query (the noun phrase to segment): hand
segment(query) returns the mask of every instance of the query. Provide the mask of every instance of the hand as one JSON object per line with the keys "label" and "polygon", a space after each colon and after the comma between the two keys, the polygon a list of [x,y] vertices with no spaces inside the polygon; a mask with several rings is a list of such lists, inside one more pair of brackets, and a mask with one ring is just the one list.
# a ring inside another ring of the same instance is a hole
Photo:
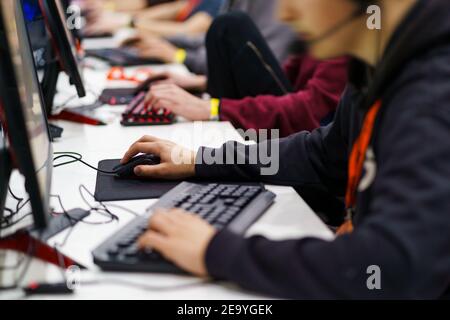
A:
{"label": "hand", "polygon": [[167,78],[161,81],[156,82],[159,84],[172,84],[182,88],[186,90],[192,90],[205,91],[207,84],[207,80],[206,76],[193,74],[181,74],[173,72],[162,72],[164,73],[158,74]]}
{"label": "hand", "polygon": [[195,152],[183,148],[169,141],[163,140],[149,136],[144,136],[132,145],[126,153],[121,161],[121,165],[128,162],[135,156],[141,153],[148,154],[153,154],[157,156],[161,159],[161,163],[159,165],[147,166],[139,166],[135,168],[134,173],[139,177],[174,180],[189,178],[195,176]]}
{"label": "hand", "polygon": [[188,120],[195,121],[205,121],[210,119],[210,102],[194,96],[177,86],[172,84],[159,84],[151,87],[149,92],[146,97],[147,103],[156,109],[166,109]]}
{"label": "hand", "polygon": [[197,216],[189,214],[182,210],[178,209],[174,209],[166,212],[162,211],[158,211],[151,217],[149,225],[149,230],[139,239],[138,244],[141,249],[153,249],[157,251],[168,260],[172,262],[179,267],[191,273],[201,277],[206,277],[208,274],[205,263],[205,255],[209,244],[216,233],[216,229]]}
{"label": "hand", "polygon": [[115,11],[124,11],[128,12],[133,11],[145,9],[147,6],[147,0],[129,0],[125,1],[121,0],[110,0],[107,2],[103,0],[81,0],[76,3],[81,7],[82,10],[88,10],[95,9],[101,11],[108,9],[110,10],[112,9]]}
{"label": "hand", "polygon": [[129,24],[131,20],[131,16],[127,14],[123,13],[110,12],[106,11],[101,14],[101,15],[97,17],[87,25],[84,32],[89,35],[93,35],[107,33],[115,33],[120,29],[125,27]]}
{"label": "hand", "polygon": [[117,11],[134,12],[140,10],[146,9],[146,8],[148,4],[146,0],[125,0],[127,1],[119,0],[114,0],[115,10]]}
{"label": "hand", "polygon": [[150,36],[150,37],[141,38],[132,45],[138,50],[139,55],[144,58],[157,59],[161,60],[167,63],[172,63],[176,62],[175,59],[178,48],[173,45],[168,41],[164,39],[157,37]]}

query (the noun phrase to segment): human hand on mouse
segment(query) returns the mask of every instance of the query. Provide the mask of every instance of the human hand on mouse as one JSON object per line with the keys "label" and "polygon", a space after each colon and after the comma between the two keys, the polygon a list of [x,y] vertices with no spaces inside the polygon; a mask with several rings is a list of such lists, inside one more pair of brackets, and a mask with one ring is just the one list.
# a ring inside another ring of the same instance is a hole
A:
{"label": "human hand on mouse", "polygon": [[157,211],[151,218],[149,224],[149,230],[139,239],[138,244],[140,248],[156,250],[167,259],[183,269],[198,276],[204,277],[208,275],[205,263],[205,257],[208,246],[217,231],[216,229],[196,215],[191,214],[179,209],[175,209],[167,211]]}
{"label": "human hand on mouse", "polygon": [[176,144],[169,141],[163,140],[150,136],[144,136],[133,144],[126,153],[121,161],[121,164],[126,164],[135,156],[141,153],[148,154],[152,154],[159,157],[161,161],[159,165],[145,166],[147,165],[137,166],[134,170],[135,175],[139,177],[150,178],[173,180],[189,178],[195,176],[195,160],[196,154],[194,151],[186,149]]}

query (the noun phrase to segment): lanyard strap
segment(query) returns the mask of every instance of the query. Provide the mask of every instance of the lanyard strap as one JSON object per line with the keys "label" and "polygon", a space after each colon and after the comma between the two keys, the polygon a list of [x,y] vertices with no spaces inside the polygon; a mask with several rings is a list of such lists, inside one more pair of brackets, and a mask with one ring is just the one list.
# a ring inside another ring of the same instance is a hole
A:
{"label": "lanyard strap", "polygon": [[[357,191],[358,185],[361,179],[364,164],[366,156],[372,137],[376,119],[382,104],[381,100],[377,100],[369,110],[364,120],[360,135],[354,144],[352,150],[349,161],[348,174],[348,181],[346,195],[346,205],[347,211],[351,213],[354,209],[356,205]],[[352,216],[349,214],[345,223],[339,229],[337,233],[339,235],[352,232],[353,231]]]}
{"label": "lanyard strap", "polygon": [[189,0],[187,4],[185,6],[177,15],[175,19],[176,21],[181,22],[185,21],[189,17],[200,2],[200,0]]}

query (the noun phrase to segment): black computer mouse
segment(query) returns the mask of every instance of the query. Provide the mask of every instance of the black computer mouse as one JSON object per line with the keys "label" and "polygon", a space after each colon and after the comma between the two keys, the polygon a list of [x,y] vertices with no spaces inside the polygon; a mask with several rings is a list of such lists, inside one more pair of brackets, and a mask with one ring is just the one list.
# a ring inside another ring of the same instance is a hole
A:
{"label": "black computer mouse", "polygon": [[121,164],[113,168],[113,170],[118,178],[126,179],[128,178],[132,178],[136,177],[134,170],[137,166],[146,165],[156,165],[160,164],[160,158],[154,155],[148,154],[140,155],[133,158],[126,164]]}

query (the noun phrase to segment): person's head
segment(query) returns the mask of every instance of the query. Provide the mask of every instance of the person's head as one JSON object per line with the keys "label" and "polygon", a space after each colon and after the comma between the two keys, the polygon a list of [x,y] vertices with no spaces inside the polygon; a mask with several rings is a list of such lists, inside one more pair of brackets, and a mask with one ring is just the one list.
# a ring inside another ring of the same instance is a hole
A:
{"label": "person's head", "polygon": [[[416,0],[279,0],[279,18],[294,28],[309,45],[310,53],[318,59],[324,59],[347,55],[355,56],[371,64],[375,63],[388,39],[404,15]],[[367,8],[372,5],[377,5],[382,9],[381,14],[383,21],[381,30],[370,30],[367,26],[368,19]]]}

